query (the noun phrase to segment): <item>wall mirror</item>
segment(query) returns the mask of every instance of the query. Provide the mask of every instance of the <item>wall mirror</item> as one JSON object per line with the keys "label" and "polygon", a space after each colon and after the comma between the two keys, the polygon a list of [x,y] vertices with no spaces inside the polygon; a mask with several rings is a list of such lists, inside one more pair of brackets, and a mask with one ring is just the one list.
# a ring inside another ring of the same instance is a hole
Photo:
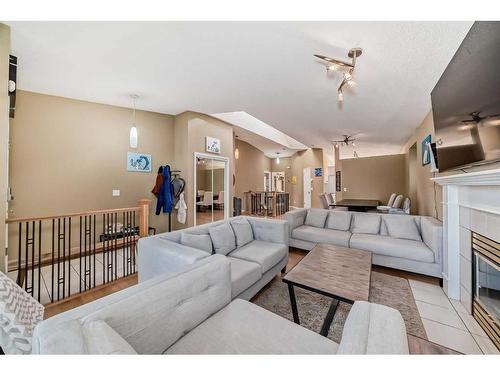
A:
{"label": "wall mirror", "polygon": [[194,214],[194,225],[200,225],[224,219],[229,217],[229,159],[224,157],[214,156],[209,154],[195,153],[194,158]]}

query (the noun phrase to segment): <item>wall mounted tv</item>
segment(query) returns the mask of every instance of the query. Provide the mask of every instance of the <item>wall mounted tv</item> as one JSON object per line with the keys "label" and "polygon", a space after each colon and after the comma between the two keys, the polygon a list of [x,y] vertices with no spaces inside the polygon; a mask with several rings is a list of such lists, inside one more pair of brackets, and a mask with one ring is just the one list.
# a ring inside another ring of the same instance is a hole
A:
{"label": "wall mounted tv", "polygon": [[441,77],[431,94],[433,115],[437,147],[437,157],[440,171],[463,168],[491,162],[500,161],[500,22],[475,22]]}

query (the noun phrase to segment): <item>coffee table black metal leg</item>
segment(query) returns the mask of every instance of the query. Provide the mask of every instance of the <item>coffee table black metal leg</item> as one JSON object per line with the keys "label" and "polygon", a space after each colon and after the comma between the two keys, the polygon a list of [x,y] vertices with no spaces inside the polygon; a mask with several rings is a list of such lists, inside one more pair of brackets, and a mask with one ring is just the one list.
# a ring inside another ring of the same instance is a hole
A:
{"label": "coffee table black metal leg", "polygon": [[293,317],[295,323],[300,325],[300,322],[298,313],[296,300],[295,295],[294,288],[292,284],[288,284],[288,287],[291,305]]}
{"label": "coffee table black metal leg", "polygon": [[332,322],[337,308],[339,303],[339,301],[335,299],[333,299],[323,323],[320,333],[322,336],[327,337],[329,330],[330,327]]}

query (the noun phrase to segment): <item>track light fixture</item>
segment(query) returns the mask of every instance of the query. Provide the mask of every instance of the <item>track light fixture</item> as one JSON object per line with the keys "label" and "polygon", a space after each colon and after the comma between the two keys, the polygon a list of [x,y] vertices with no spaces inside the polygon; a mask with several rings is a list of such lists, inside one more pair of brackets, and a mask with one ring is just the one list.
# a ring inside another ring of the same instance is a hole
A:
{"label": "track light fixture", "polygon": [[343,139],[339,140],[333,140],[331,141],[333,145],[337,148],[347,146],[355,146],[355,140],[357,139],[352,136],[348,135],[343,135]]}
{"label": "track light fixture", "polygon": [[327,73],[331,71],[337,71],[342,72],[342,78],[343,78],[337,91],[337,101],[342,102],[344,98],[343,95],[343,87],[347,84],[350,88],[357,86],[357,83],[353,79],[353,75],[356,63],[356,59],[362,54],[362,48],[354,48],[349,51],[348,55],[352,60],[350,63],[325,56],[315,54],[314,56],[320,59],[326,63],[326,67]]}

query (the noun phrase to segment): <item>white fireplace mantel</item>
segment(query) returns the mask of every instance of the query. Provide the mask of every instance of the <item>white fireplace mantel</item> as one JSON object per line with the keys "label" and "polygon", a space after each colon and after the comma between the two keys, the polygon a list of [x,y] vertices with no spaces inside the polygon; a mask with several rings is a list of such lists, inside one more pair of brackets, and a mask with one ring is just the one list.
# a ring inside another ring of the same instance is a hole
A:
{"label": "white fireplace mantel", "polygon": [[[495,169],[441,176],[430,179],[443,187],[443,283],[444,289],[449,298],[463,300],[461,289],[461,281],[460,258],[460,247],[469,246],[463,238],[463,228],[472,226],[474,230],[486,236],[491,238],[492,226],[496,236],[497,223],[500,223],[500,168]],[[463,223],[468,220],[468,225]],[[483,231],[490,233],[481,233]]]}
{"label": "white fireplace mantel", "polygon": [[431,179],[440,185],[476,186],[500,186],[500,168],[497,169],[480,171],[442,176]]}

